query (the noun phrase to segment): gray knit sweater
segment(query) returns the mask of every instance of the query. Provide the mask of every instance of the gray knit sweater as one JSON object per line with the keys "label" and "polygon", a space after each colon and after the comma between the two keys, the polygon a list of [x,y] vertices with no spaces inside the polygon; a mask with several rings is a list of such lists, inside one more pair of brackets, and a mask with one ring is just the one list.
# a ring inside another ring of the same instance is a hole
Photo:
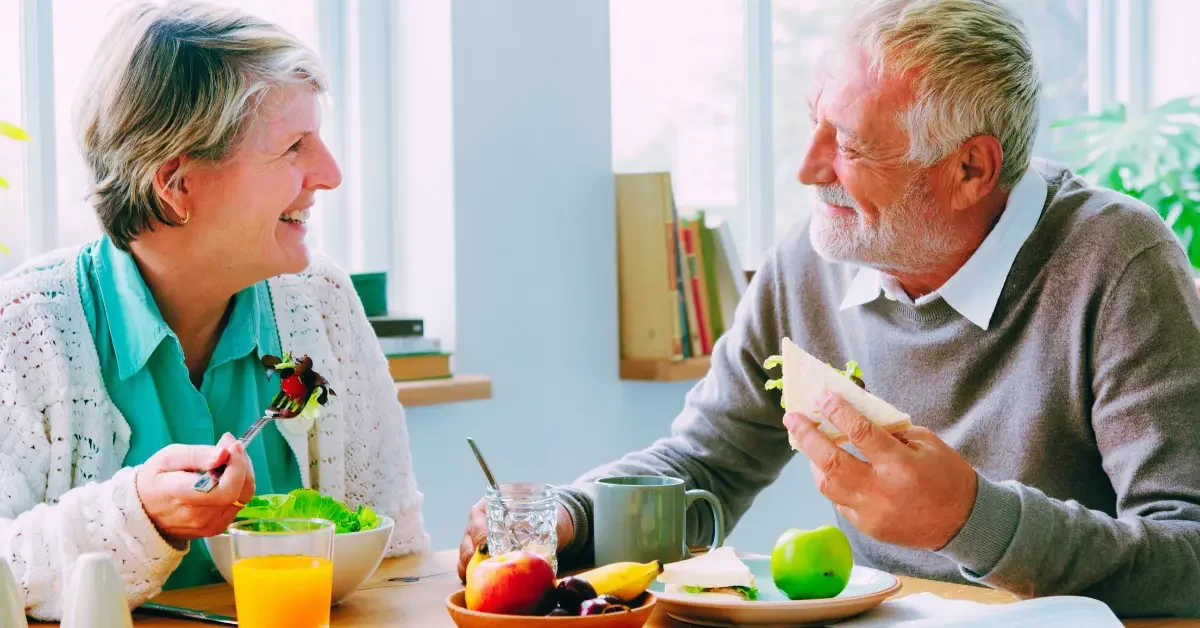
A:
{"label": "gray knit sweater", "polygon": [[[918,307],[880,298],[864,306],[838,311],[856,268],[823,261],[813,252],[805,226],[797,229],[782,242],[756,274],[729,330],[715,346],[710,373],[690,391],[669,437],[584,475],[559,495],[574,519],[576,536],[562,560],[584,562],[591,560],[591,479],[612,474],[662,474],[684,478],[688,487],[709,489],[722,500],[732,526],[796,453],[789,447],[777,393],[762,390],[768,375],[760,366],[786,336],[830,364],[859,360],[870,389],[949,442],[981,475],[976,502],[966,527],[940,552],[914,550],[877,542],[841,520],[859,563],[900,574],[990,585],[1024,596],[1079,594],[1105,600],[1118,615],[1200,615],[1200,306],[1187,258],[1161,219],[1130,198],[1090,186],[1066,170],[1035,162],[1049,189],[1040,222],[1014,261],[988,330],[981,330],[939,299]],[[710,517],[692,510],[687,525],[696,544],[711,537]]]}

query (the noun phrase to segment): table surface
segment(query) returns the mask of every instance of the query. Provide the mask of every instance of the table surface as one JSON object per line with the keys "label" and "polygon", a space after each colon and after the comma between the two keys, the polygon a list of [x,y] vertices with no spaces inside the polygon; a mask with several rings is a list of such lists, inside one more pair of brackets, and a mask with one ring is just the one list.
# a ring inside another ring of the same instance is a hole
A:
{"label": "table surface", "polygon": [[[444,604],[445,598],[462,588],[456,572],[457,554],[453,549],[425,555],[385,560],[366,584],[332,611],[331,626],[379,627],[414,626],[433,628],[454,626]],[[235,609],[232,590],[226,583],[162,593],[155,602],[235,616]],[[990,589],[913,578],[901,577],[903,587],[896,597],[929,591],[945,598],[990,603],[1003,603],[1016,601],[1011,594]],[[1126,621],[1125,625],[1132,628],[1200,628],[1200,619],[1143,619]],[[161,628],[212,625],[182,620],[140,616],[135,613],[135,628]],[[659,610],[645,626],[649,628],[691,628],[691,625],[673,620]],[[55,624],[34,623],[33,626],[55,626]]]}

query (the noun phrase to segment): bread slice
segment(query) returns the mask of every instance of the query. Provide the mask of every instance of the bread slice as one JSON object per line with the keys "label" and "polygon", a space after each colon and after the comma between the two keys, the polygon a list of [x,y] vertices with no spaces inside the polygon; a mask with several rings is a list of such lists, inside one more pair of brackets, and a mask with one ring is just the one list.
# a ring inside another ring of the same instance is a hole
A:
{"label": "bread slice", "polygon": [[[825,387],[837,393],[866,417],[889,433],[902,432],[912,427],[911,417],[859,386],[852,380],[824,362],[817,359],[799,347],[788,338],[784,338],[782,343],[783,371],[783,398],[788,411],[800,412],[820,421],[817,427],[837,444],[848,442],[847,436],[820,414],[820,396]],[[796,442],[789,439],[794,449],[800,449]]]}

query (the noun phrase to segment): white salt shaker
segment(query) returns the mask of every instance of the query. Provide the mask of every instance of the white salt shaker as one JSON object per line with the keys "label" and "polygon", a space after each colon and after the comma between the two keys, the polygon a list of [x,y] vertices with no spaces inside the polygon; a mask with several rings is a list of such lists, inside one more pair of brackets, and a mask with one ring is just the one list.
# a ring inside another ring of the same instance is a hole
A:
{"label": "white salt shaker", "polygon": [[132,620],[121,579],[110,557],[104,553],[89,553],[78,556],[65,592],[64,609],[61,628],[133,628]]}
{"label": "white salt shaker", "polygon": [[28,628],[24,608],[23,595],[6,561],[0,559],[0,626],[16,628]]}

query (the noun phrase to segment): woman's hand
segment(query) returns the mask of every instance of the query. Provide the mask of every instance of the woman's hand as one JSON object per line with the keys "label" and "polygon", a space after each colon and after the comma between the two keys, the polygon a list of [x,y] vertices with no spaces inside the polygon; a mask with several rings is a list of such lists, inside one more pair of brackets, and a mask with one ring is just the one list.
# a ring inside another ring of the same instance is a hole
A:
{"label": "woman's hand", "polygon": [[[233,520],[240,508],[254,496],[255,484],[252,465],[241,443],[228,433],[214,446],[170,445],[160,450],[140,466],[136,474],[136,489],[145,511],[165,540],[178,547],[185,542],[222,533]],[[195,475],[223,465],[227,465],[216,487],[208,493],[195,490],[193,486],[199,477]]]}

